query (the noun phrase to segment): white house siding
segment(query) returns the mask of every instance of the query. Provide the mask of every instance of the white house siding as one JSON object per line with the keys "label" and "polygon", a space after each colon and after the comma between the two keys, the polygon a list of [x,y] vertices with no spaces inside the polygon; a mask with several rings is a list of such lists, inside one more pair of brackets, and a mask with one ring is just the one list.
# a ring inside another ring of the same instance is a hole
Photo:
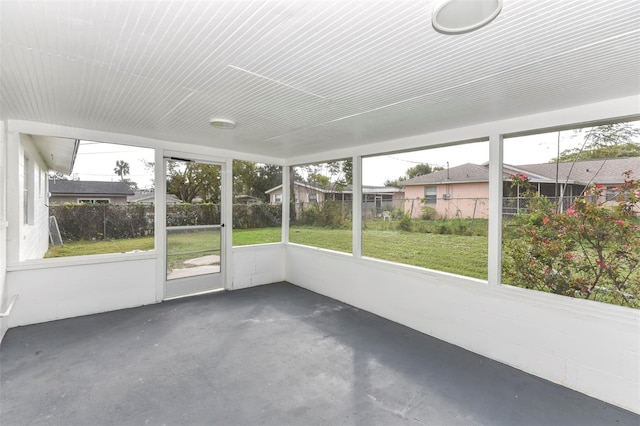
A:
{"label": "white house siding", "polygon": [[[18,217],[21,222],[20,231],[20,250],[19,257],[20,261],[43,258],[48,248],[49,237],[48,232],[47,181],[47,167],[36,148],[30,136],[21,134],[18,162],[19,213]],[[25,174],[25,155],[29,160],[28,167],[33,179],[32,191],[29,192],[29,205],[33,210],[32,223],[28,224],[23,223],[24,213],[24,193],[23,189],[28,182],[24,182]]]}

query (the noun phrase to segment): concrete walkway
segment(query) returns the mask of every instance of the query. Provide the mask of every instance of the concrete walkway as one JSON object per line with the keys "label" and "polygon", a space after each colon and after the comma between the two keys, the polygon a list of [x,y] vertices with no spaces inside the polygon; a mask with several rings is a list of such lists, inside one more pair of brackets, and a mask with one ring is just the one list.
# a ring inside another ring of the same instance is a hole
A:
{"label": "concrete walkway", "polygon": [[216,255],[209,255],[186,260],[182,264],[189,266],[186,268],[180,268],[170,271],[167,275],[167,279],[176,279],[205,274],[216,273],[220,272],[220,256]]}

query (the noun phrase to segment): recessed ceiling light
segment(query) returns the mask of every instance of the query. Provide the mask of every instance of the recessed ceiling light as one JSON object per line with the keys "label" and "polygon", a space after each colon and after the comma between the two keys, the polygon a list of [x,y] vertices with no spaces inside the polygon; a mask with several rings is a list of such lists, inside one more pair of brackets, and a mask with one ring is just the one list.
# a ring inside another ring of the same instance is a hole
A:
{"label": "recessed ceiling light", "polygon": [[435,29],[440,32],[450,34],[455,34],[468,32],[479,28],[490,22],[500,13],[502,6],[502,0],[444,0],[435,4],[432,15],[432,23]]}
{"label": "recessed ceiling light", "polygon": [[212,118],[209,123],[213,126],[213,127],[221,129],[234,129],[236,128],[236,124],[234,121],[226,119],[216,118]]}

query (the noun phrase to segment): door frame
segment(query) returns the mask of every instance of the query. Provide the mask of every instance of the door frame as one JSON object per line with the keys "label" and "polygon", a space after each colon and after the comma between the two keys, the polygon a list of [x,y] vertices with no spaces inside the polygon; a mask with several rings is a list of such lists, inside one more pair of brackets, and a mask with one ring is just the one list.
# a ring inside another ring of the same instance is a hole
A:
{"label": "door frame", "polygon": [[[221,290],[231,290],[231,241],[232,219],[232,159],[189,152],[157,149],[155,157],[155,202],[156,206],[155,213],[155,245],[157,254],[156,263],[156,301],[168,300],[165,296],[167,251],[166,244],[166,171],[165,159],[174,158],[218,165],[221,167],[221,223],[225,226],[221,228],[220,267]],[[169,298],[182,297],[186,296],[174,296]]]}

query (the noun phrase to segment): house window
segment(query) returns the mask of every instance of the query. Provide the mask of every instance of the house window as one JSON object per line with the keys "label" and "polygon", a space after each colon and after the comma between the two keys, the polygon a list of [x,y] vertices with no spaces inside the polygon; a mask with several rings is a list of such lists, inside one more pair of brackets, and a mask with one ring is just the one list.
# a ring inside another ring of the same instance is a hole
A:
{"label": "house window", "polygon": [[233,160],[233,200],[247,199],[246,203],[235,202],[232,207],[233,218],[232,239],[233,246],[273,243],[282,242],[282,194],[275,191],[282,191],[282,166],[247,161]]}
{"label": "house window", "polygon": [[24,157],[23,174],[23,223],[31,226],[34,222],[34,199],[35,195],[34,186],[34,166],[31,160],[26,156]]}
{"label": "house window", "polygon": [[437,187],[435,186],[425,186],[424,195],[424,202],[428,205],[435,205],[437,201]]}
{"label": "house window", "polygon": [[77,201],[78,203],[91,204],[110,204],[110,199],[98,199],[93,198],[89,199],[78,199]]}
{"label": "house window", "polygon": [[352,233],[350,225],[352,214],[352,160],[337,160],[323,163],[299,165],[292,167],[291,178],[295,190],[291,197],[294,202],[290,210],[290,225],[289,242],[328,249],[348,253],[352,253]]}

